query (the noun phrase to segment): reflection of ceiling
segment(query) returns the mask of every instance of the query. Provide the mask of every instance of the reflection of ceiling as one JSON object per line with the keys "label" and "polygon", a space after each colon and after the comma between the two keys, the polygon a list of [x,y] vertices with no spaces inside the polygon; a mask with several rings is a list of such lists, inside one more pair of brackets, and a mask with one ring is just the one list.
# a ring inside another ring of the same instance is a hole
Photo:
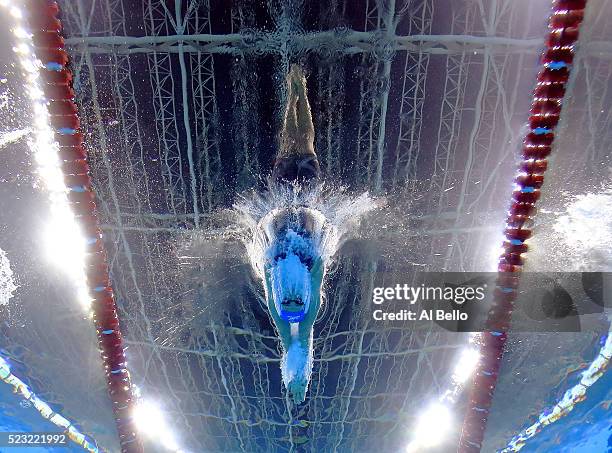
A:
{"label": "reflection of ceiling", "polygon": [[[218,212],[232,203],[234,194],[259,185],[258,177],[271,169],[276,126],[285,91],[277,82],[288,62],[300,61],[307,68],[317,133],[316,146],[324,171],[356,191],[366,189],[386,195],[390,206],[383,219],[402,234],[385,233],[385,240],[393,244],[413,262],[435,270],[489,270],[513,177],[513,160],[527,115],[549,1],[521,0],[490,2],[426,0],[395,2],[396,17],[375,2],[300,2],[301,8],[243,2],[176,1],[151,0],[147,2],[104,1],[60,2],[91,160],[134,381],[170,413],[183,444],[193,451],[288,451],[292,444],[295,451],[395,451],[408,440],[409,429],[420,407],[446,387],[454,352],[465,340],[436,330],[424,333],[381,327],[371,321],[360,294],[369,289],[361,271],[379,259],[377,248],[367,254],[346,252],[329,284],[326,307],[316,327],[314,376],[306,405],[295,407],[287,398],[280,382],[279,347],[239,246],[220,237],[227,223]],[[555,190],[575,190],[570,184],[605,161],[612,135],[598,133],[609,130],[610,62],[604,0],[591,0],[576,68],[558,150]],[[527,415],[566,372],[539,339],[525,339],[509,357],[508,373],[520,367],[537,387],[501,377],[500,397],[522,401],[511,411],[495,405],[489,442],[499,445],[520,427]],[[84,321],[72,326],[62,352],[67,363],[73,356],[88,357],[91,371],[86,384],[96,388],[77,392],[92,407],[100,407],[101,377],[95,375],[93,338],[77,340],[77,333],[88,328]],[[62,344],[34,317],[31,338],[19,337],[19,342]],[[66,407],[88,426],[112,426],[109,419],[70,404]],[[591,338],[579,336],[560,343],[568,364]],[[40,360],[40,376],[61,376],[59,365]],[[52,298],[61,300],[59,287]]]}

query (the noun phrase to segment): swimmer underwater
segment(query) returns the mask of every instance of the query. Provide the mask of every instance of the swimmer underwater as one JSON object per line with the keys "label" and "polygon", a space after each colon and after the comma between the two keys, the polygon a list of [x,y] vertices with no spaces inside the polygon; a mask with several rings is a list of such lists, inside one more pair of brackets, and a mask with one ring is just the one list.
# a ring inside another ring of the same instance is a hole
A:
{"label": "swimmer underwater", "polygon": [[[268,243],[264,265],[264,282],[267,307],[279,334],[283,349],[281,367],[284,384],[296,403],[304,402],[313,366],[313,326],[321,305],[321,290],[325,267],[318,245],[324,228],[325,219],[320,212],[307,206],[293,205],[271,211],[263,218],[261,224]],[[272,184],[288,190],[293,190],[299,185],[302,190],[319,183],[320,167],[314,148],[314,128],[308,99],[305,75],[299,66],[293,65],[286,79],[288,92],[286,109],[280,135],[280,145],[272,174]]]}

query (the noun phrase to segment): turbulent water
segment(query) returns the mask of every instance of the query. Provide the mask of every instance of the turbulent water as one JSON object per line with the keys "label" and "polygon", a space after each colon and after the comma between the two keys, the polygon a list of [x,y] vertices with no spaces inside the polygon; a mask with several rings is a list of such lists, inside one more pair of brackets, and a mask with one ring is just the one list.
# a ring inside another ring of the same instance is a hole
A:
{"label": "turbulent water", "polygon": [[575,262],[579,263],[582,268],[604,270],[608,272],[612,270],[612,186],[609,186],[598,192],[593,192],[579,195],[570,200],[564,213],[558,217],[554,225],[554,229],[566,245],[576,255]]}
{"label": "turbulent water", "polygon": [[263,193],[253,192],[242,196],[234,206],[240,224],[245,227],[246,233],[242,239],[246,248],[249,261],[257,277],[264,280],[264,264],[271,247],[270,236],[274,212],[284,209],[299,208],[308,208],[314,215],[316,224],[312,242],[316,255],[329,265],[338,249],[355,231],[361,218],[381,205],[381,201],[375,199],[366,193],[353,197],[344,190],[323,185],[304,188],[298,184],[292,185],[271,185],[271,189]]}
{"label": "turbulent water", "polygon": [[27,135],[31,132],[31,128],[22,129],[16,130],[0,133],[0,148],[15,142],[19,140]]}
{"label": "turbulent water", "polygon": [[17,288],[17,285],[15,283],[14,275],[10,265],[10,262],[5,251],[0,248],[0,305],[7,305],[10,300],[13,296],[13,294]]}

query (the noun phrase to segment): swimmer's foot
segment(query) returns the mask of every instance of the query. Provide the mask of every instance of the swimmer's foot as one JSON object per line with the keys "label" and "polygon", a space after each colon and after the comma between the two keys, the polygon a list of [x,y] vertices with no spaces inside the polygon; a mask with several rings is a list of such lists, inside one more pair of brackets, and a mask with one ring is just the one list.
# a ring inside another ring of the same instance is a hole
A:
{"label": "swimmer's foot", "polygon": [[293,341],[281,359],[281,369],[283,382],[294,402],[297,404],[304,403],[312,371],[313,362],[312,353],[312,345],[311,341],[306,344],[302,344],[298,341]]}
{"label": "swimmer's foot", "polygon": [[296,404],[300,404],[304,402],[306,397],[306,394],[308,383],[306,379],[301,379],[297,378],[288,383],[288,390],[291,396],[294,403]]}
{"label": "swimmer's foot", "polygon": [[294,96],[304,99],[305,95],[306,87],[306,78],[303,69],[298,65],[294,64],[291,67],[286,79],[290,98]]}

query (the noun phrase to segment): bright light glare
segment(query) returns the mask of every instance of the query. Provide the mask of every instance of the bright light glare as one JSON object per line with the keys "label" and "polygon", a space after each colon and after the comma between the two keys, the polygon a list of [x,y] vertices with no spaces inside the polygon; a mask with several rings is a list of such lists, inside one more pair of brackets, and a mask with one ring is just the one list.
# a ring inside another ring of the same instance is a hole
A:
{"label": "bright light glare", "polygon": [[13,32],[15,36],[21,39],[23,38],[27,38],[30,36],[23,28],[19,27],[18,27],[14,29]]}
{"label": "bright light glare", "polygon": [[49,258],[61,268],[71,275],[74,274],[82,273],[85,254],[85,242],[82,234],[76,222],[68,204],[62,204],[56,203],[53,207],[53,211],[44,231],[45,241],[45,247]]}
{"label": "bright light glare", "polygon": [[[498,232],[491,236],[489,240],[491,247],[486,254],[487,256],[484,257],[484,266],[481,270],[485,272],[496,272],[498,267],[498,263],[501,255],[505,252],[504,248],[502,246],[503,241],[505,240],[505,236],[502,232]],[[501,219],[500,223],[504,221]]]}
{"label": "bright light glare", "polygon": [[[65,272],[75,282],[78,300],[85,309],[90,308],[91,300],[86,284],[86,277],[84,271],[85,249],[85,239],[63,194],[56,194],[52,197],[52,210],[50,219],[43,229],[43,239],[48,259]],[[56,200],[63,196],[63,203]]]}
{"label": "bright light glare", "polygon": [[406,453],[412,453],[417,451],[422,448],[428,448],[438,445],[447,437],[451,430],[452,417],[449,408],[437,401],[431,405],[420,415],[415,428],[413,440],[406,449]]}
{"label": "bright light glare", "polygon": [[160,407],[154,402],[144,400],[140,400],[134,408],[133,417],[136,426],[140,432],[155,440],[159,441],[166,448],[177,453],[183,451],[179,447],[173,434],[165,419],[164,414]]}
{"label": "bright light glare", "polygon": [[13,49],[16,53],[24,55],[29,56],[31,52],[30,48],[28,45],[24,43],[19,43],[21,44],[16,45]]}
{"label": "bright light glare", "polygon": [[477,349],[469,348],[464,350],[461,354],[453,373],[453,381],[459,384],[466,382],[468,378],[472,375],[475,368],[480,358],[480,354]]}
{"label": "bright light glare", "polygon": [[19,8],[15,7],[12,7],[9,12],[14,18],[21,19],[23,16],[22,12]]}

